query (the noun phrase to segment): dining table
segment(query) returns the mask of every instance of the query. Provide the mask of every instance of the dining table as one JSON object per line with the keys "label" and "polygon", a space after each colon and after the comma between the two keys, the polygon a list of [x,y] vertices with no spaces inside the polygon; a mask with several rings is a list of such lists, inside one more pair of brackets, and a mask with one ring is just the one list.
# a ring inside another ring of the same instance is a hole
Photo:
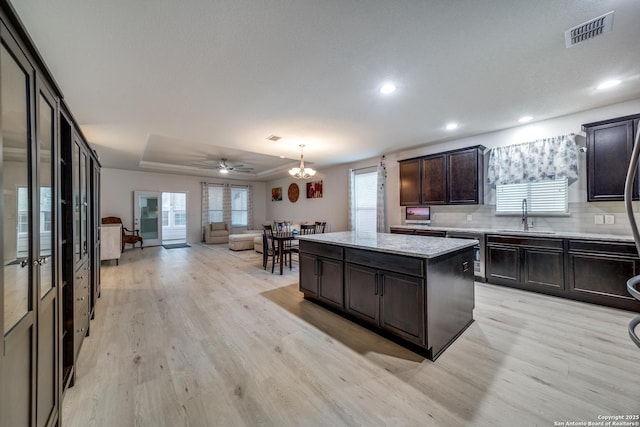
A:
{"label": "dining table", "polygon": [[292,241],[297,239],[298,235],[299,234],[287,231],[283,231],[279,232],[274,232],[273,237],[274,243],[277,242],[278,255],[279,259],[280,269],[280,275],[283,275],[284,256],[285,250],[284,252],[284,247],[287,241]]}

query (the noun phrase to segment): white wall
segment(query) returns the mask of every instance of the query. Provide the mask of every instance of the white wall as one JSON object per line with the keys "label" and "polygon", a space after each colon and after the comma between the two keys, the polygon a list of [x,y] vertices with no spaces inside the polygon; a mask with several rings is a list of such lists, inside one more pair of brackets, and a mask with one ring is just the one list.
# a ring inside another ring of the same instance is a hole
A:
{"label": "white wall", "polygon": [[265,183],[216,179],[209,177],[198,177],[114,169],[103,168],[101,172],[101,217],[114,216],[122,218],[125,227],[133,229],[133,207],[134,199],[133,192],[138,190],[160,192],[185,192],[187,199],[187,242],[201,242],[201,182],[220,183],[232,183],[240,185],[251,185],[253,197],[253,214],[254,225],[260,225],[267,217],[265,212],[266,202]]}
{"label": "white wall", "polygon": [[[576,142],[583,147],[585,143],[585,134],[580,127],[584,124],[634,114],[640,113],[640,99],[609,106],[499,131],[423,146],[386,155],[387,175],[386,195],[387,201],[386,215],[388,225],[403,223],[404,210],[399,204],[399,160],[477,145],[482,145],[489,148],[514,144],[571,133],[577,134]],[[347,188],[349,169],[374,166],[379,162],[381,158],[373,158],[363,161],[319,171],[318,176],[325,181],[323,199],[311,200],[305,199],[303,187],[305,181],[297,181],[301,187],[301,198],[296,204],[288,202],[286,193],[288,185],[295,180],[287,178],[275,180],[267,183],[267,219],[313,220],[322,218],[333,224],[332,231],[341,231],[347,229]],[[586,183],[586,155],[581,152],[579,160],[579,179],[569,187],[569,201],[573,204],[587,204]],[[483,212],[477,217],[486,219],[487,206],[453,206],[445,209],[457,209],[471,215],[476,210]],[[283,187],[283,202],[270,202],[271,187]],[[495,191],[485,183],[485,205],[495,205]],[[618,205],[614,203],[606,205],[605,212],[619,211]],[[598,210],[605,208],[604,204],[590,203],[591,207]],[[482,226],[484,224],[461,224],[468,227]],[[597,230],[605,233],[604,229]],[[622,203],[618,203],[623,210]],[[581,211],[585,206],[580,206]]]}
{"label": "white wall", "polygon": [[[311,222],[318,221],[327,221],[330,231],[345,231],[347,227],[347,215],[348,197],[347,188],[349,168],[346,164],[325,169],[319,170],[314,178],[309,180],[296,180],[289,177],[282,178],[271,181],[266,184],[267,202],[266,216],[268,221],[278,220],[303,221]],[[306,199],[306,182],[323,180],[323,198]],[[298,201],[294,203],[290,202],[287,195],[288,186],[292,183],[297,183],[300,189],[300,195]],[[271,201],[271,190],[275,187],[281,187],[283,194],[282,201]]]}

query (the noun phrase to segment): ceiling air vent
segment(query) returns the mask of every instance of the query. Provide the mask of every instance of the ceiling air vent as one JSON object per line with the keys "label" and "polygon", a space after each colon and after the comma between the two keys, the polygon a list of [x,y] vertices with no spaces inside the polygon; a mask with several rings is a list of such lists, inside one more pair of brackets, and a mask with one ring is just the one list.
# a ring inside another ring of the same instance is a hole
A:
{"label": "ceiling air vent", "polygon": [[272,141],[278,141],[283,138],[282,137],[275,135],[271,135],[266,138],[266,139]]}
{"label": "ceiling air vent", "polygon": [[571,47],[588,40],[605,33],[612,31],[614,11],[612,11],[565,31],[565,43],[567,48]]}

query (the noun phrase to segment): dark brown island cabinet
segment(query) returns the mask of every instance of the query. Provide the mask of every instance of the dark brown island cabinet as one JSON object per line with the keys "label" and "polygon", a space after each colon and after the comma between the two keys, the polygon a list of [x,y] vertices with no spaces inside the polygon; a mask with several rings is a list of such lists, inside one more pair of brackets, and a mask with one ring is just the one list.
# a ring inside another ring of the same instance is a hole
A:
{"label": "dark brown island cabinet", "polygon": [[[621,201],[624,197],[624,191],[627,169],[631,158],[635,136],[639,126],[640,114],[638,114],[582,125],[583,129],[586,133],[587,157],[587,173],[588,201]],[[633,193],[633,200],[640,200],[640,180],[636,177]]]}
{"label": "dark brown island cabinet", "polygon": [[0,327],[3,333],[2,350],[0,354],[0,426],[63,426],[60,409],[65,390],[73,384],[77,371],[76,361],[94,311],[99,289],[100,266],[99,261],[99,188],[100,164],[96,153],[91,149],[66,105],[62,94],[19,19],[8,2],[0,0],[0,111],[2,115],[0,126],[0,181],[2,188],[0,219],[3,225],[0,272]]}
{"label": "dark brown island cabinet", "polygon": [[452,151],[399,161],[400,187],[400,206],[443,204],[483,204],[484,184],[483,178],[484,164],[484,146],[476,146]]}
{"label": "dark brown island cabinet", "polygon": [[300,290],[307,299],[317,302],[388,337],[434,361],[473,321],[474,296],[473,241],[457,239],[431,238],[391,234],[361,235],[351,232],[342,232],[300,237]]}

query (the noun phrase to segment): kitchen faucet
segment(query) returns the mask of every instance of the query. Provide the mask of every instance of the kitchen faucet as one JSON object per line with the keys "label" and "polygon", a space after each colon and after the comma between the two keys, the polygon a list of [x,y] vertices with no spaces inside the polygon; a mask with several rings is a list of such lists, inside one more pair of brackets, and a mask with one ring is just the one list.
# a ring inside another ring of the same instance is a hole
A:
{"label": "kitchen faucet", "polygon": [[522,219],[523,227],[524,231],[529,231],[529,227],[533,227],[533,222],[529,225],[528,218],[528,214],[527,199],[523,197],[522,204]]}

